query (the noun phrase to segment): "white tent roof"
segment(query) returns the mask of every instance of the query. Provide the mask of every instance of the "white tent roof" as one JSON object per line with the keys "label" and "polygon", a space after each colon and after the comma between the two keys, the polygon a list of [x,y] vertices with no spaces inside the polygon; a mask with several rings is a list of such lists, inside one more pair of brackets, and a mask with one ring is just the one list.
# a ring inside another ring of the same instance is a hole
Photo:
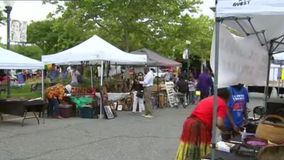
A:
{"label": "white tent roof", "polygon": [[269,47],[265,49],[270,48],[272,42],[273,44],[272,50],[275,54],[275,52],[279,52],[284,51],[284,44],[282,39],[284,35],[284,0],[219,0],[216,9],[216,17],[225,18],[223,23],[239,32],[240,33],[245,36],[255,36],[265,48],[267,43]]}
{"label": "white tent roof", "polygon": [[81,61],[88,61],[92,64],[97,63],[102,60],[106,61],[119,62],[147,62],[147,56],[145,55],[135,55],[124,52],[112,45],[96,35],[95,35],[78,45],[74,47],[61,52],[55,54],[42,56],[42,62],[47,63],[45,64],[57,63],[55,64],[77,63]]}
{"label": "white tent roof", "polygon": [[0,69],[44,69],[44,63],[41,62],[22,55],[12,51],[4,49],[0,47]]}
{"label": "white tent roof", "polygon": [[284,52],[276,54],[273,55],[273,56],[275,60],[282,60],[283,62],[284,58]]}

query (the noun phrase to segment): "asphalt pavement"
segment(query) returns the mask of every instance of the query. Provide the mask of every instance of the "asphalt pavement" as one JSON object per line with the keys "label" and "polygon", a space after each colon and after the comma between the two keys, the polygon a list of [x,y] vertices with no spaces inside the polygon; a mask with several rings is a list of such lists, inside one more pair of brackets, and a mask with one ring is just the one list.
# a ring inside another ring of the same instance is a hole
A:
{"label": "asphalt pavement", "polygon": [[[36,120],[32,119],[26,120],[25,126],[21,128],[21,120],[8,121],[0,122],[0,159],[71,159],[116,160],[173,160],[177,149],[182,128],[183,122],[191,112],[194,107],[193,105],[186,109],[182,108],[176,109],[170,108],[154,110],[154,117],[150,119],[137,115],[130,115],[130,112],[122,111],[118,113],[118,117],[112,120],[98,119],[88,119],[72,118],[59,120],[55,119],[46,119],[45,124],[37,125]],[[251,109],[258,105],[263,105],[262,95],[258,95],[251,99],[249,106]]]}

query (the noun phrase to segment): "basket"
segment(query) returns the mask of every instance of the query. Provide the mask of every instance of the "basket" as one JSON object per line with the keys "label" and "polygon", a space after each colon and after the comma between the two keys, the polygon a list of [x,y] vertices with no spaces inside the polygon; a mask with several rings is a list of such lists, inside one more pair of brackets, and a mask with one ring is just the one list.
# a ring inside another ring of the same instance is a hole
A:
{"label": "basket", "polygon": [[284,123],[284,119],[282,117],[275,115],[269,115],[264,118],[264,119],[260,124],[259,122],[256,132],[256,137],[268,140],[274,143],[279,143],[279,144],[284,142],[284,127],[283,125],[268,123],[264,121],[269,118],[273,118],[278,119],[282,121],[282,123]]}

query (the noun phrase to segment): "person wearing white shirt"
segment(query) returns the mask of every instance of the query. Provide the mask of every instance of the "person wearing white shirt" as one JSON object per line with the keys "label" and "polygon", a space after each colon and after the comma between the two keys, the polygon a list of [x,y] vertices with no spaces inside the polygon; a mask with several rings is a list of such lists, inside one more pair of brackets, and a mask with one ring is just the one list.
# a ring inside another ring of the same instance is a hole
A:
{"label": "person wearing white shirt", "polygon": [[153,82],[154,78],[152,70],[151,72],[147,66],[146,68],[145,66],[144,71],[145,74],[144,81],[140,81],[140,84],[142,84],[144,88],[144,92],[145,108],[145,113],[144,117],[148,118],[152,118],[153,116],[152,106],[151,103],[151,98]]}

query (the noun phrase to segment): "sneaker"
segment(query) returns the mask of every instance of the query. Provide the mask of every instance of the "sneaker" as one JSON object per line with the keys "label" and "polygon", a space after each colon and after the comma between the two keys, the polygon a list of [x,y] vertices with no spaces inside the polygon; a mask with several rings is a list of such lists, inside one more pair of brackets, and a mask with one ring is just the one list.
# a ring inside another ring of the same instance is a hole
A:
{"label": "sneaker", "polygon": [[141,114],[141,116],[145,117],[146,115],[145,114]]}
{"label": "sneaker", "polygon": [[145,118],[153,118],[153,116],[151,115],[146,115]]}

